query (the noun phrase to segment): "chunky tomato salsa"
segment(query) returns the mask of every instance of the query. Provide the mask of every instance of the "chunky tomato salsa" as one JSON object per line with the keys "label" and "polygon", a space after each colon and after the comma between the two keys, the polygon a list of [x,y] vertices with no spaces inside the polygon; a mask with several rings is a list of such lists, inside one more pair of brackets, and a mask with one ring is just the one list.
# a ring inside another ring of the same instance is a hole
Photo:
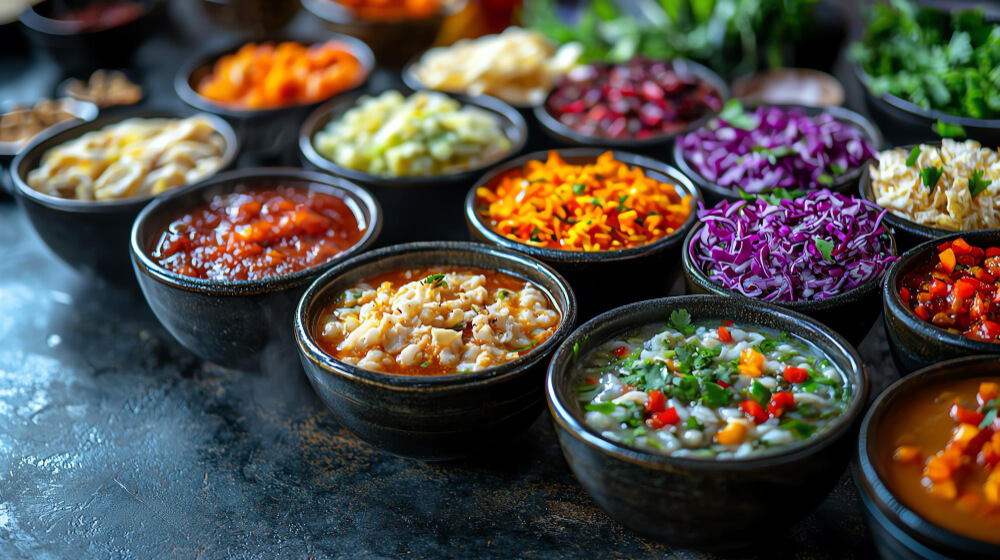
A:
{"label": "chunky tomato salsa", "polygon": [[324,263],[352,247],[362,239],[367,227],[340,197],[300,187],[280,186],[274,189],[252,190],[241,188],[235,192],[218,196],[203,206],[174,220],[161,234],[152,253],[153,259],[166,269],[187,276],[210,279],[236,281],[279,277]]}
{"label": "chunky tomato salsa", "polygon": [[940,244],[936,255],[903,277],[899,293],[902,299],[918,318],[945,329],[972,339],[996,342],[1000,336],[1000,285],[997,280],[1000,275],[1000,247],[993,246],[985,248],[972,246],[963,239],[960,238]]}

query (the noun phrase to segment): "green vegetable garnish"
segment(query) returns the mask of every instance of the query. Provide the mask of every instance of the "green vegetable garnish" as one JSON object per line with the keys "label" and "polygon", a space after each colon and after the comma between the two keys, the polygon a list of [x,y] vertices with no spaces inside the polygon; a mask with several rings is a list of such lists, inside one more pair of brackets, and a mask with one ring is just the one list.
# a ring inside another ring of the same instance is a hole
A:
{"label": "green vegetable garnish", "polygon": [[972,198],[974,198],[987,189],[992,184],[992,180],[983,180],[984,173],[983,169],[973,171],[968,183],[968,187]]}
{"label": "green vegetable garnish", "polygon": [[572,188],[573,188],[573,190],[574,194],[578,196],[584,194],[586,191],[586,185],[584,184],[574,184]]}
{"label": "green vegetable garnish", "polygon": [[933,191],[934,188],[943,174],[943,170],[941,166],[930,166],[928,167],[924,167],[920,172],[924,186]]}
{"label": "green vegetable garnish", "polygon": [[726,102],[719,114],[719,118],[731,126],[743,130],[752,130],[756,128],[758,124],[754,118],[746,113],[742,104],[738,99],[734,98]]}
{"label": "green vegetable garnish", "polygon": [[984,429],[995,421],[998,413],[997,403],[996,399],[992,399],[983,405],[982,412],[984,412],[984,417],[979,426],[978,426],[980,430]]}
{"label": "green vegetable garnish", "polygon": [[618,406],[611,402],[603,402],[601,403],[590,403],[585,405],[585,410],[592,411],[596,411],[603,414],[612,414]]}
{"label": "green vegetable garnish", "polygon": [[814,240],[816,248],[820,251],[821,255],[829,262],[835,262],[831,254],[835,247],[834,243],[828,240],[819,237],[815,237]]}
{"label": "green vegetable garnish", "polygon": [[435,287],[443,286],[447,287],[447,283],[444,279],[446,275],[443,273],[433,274],[426,277],[421,281],[425,285],[429,285]]}
{"label": "green vegetable garnish", "polygon": [[834,179],[830,174],[823,173],[817,178],[817,182],[823,185],[827,185],[828,186],[834,184]]}
{"label": "green vegetable garnish", "polygon": [[843,167],[837,164],[831,164],[830,167],[831,171],[836,175],[841,175],[845,173],[847,170]]}
{"label": "green vegetable garnish", "polygon": [[939,136],[943,138],[964,138],[967,136],[963,127],[957,124],[947,123],[939,119],[932,127]]}
{"label": "green vegetable garnish", "polygon": [[779,427],[791,432],[800,439],[808,438],[811,435],[816,431],[816,427],[795,419],[789,419],[789,420],[782,422]]}
{"label": "green vegetable garnish", "polygon": [[706,405],[714,407],[720,407],[729,405],[732,401],[732,393],[728,390],[723,388],[714,382],[710,381],[703,381],[702,386],[702,400]]}
{"label": "green vegetable garnish", "polygon": [[701,423],[696,420],[694,416],[689,416],[685,423],[686,427],[690,429],[696,429],[701,430],[705,428]]}
{"label": "green vegetable garnish", "polygon": [[769,389],[755,379],[754,379],[751,385],[750,392],[750,397],[759,404],[764,407],[766,407],[771,399],[772,393]]}
{"label": "green vegetable garnish", "polygon": [[697,329],[695,326],[691,325],[691,317],[689,313],[686,309],[678,309],[672,311],[669,318],[670,326],[682,333],[688,335],[695,333]]}
{"label": "green vegetable garnish", "polygon": [[923,152],[919,146],[914,146],[911,150],[909,155],[906,161],[906,166],[911,167],[915,165],[919,156]]}

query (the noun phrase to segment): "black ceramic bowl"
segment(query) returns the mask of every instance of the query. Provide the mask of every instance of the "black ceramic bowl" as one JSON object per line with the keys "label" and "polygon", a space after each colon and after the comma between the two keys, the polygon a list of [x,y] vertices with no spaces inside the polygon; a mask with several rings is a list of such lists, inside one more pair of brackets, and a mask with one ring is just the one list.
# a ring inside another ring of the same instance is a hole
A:
{"label": "black ceramic bowl", "polygon": [[[624,152],[614,152],[615,159],[629,165],[642,168],[648,177],[675,185],[683,195],[692,196],[691,213],[683,225],[670,235],[647,245],[622,250],[594,252],[570,251],[534,247],[504,237],[485,224],[476,211],[476,191],[479,187],[491,185],[505,173],[522,167],[529,161],[547,159],[547,152],[535,152],[515,159],[493,169],[475,183],[466,196],[464,210],[465,220],[473,239],[524,253],[550,265],[568,279],[576,291],[581,305],[581,317],[590,317],[613,307],[638,300],[666,295],[680,272],[679,254],[682,240],[698,219],[695,211],[702,195],[688,178],[670,166],[647,157]],[[569,148],[558,150],[559,156],[569,164],[591,163],[606,150],[593,148]]]}
{"label": "black ceramic bowl", "polygon": [[42,2],[26,10],[20,17],[26,35],[33,46],[47,53],[60,67],[69,72],[88,72],[104,67],[130,67],[132,59],[142,42],[156,29],[165,22],[165,2],[161,0],[128,0],[141,7],[141,11],[136,17],[124,20],[117,25],[96,27],[91,29],[81,29],[77,23],[52,18],[57,14],[98,4],[110,4],[99,0],[67,0],[59,2]]}
{"label": "black ceramic bowl", "polygon": [[[806,315],[824,324],[840,334],[855,346],[859,345],[871,329],[881,312],[880,305],[882,279],[888,271],[884,271],[878,277],[848,291],[826,299],[812,301],[774,302],[776,306]],[[683,267],[688,292],[694,294],[711,294],[742,299],[753,299],[712,281],[695,262],[692,256],[692,247],[705,224],[701,222],[690,231],[684,242],[682,256]],[[883,235],[888,242],[891,255],[898,255],[893,234],[887,231]]]}
{"label": "black ceramic bowl", "polygon": [[969,356],[951,360],[923,369],[894,383],[879,395],[869,409],[862,422],[856,450],[856,462],[852,467],[854,481],[858,488],[873,539],[883,558],[890,558],[903,560],[992,559],[1000,558],[1000,545],[988,543],[960,535],[930,522],[898,500],[885,483],[885,474],[879,458],[878,430],[885,422],[891,422],[894,407],[914,391],[934,383],[979,377],[1000,376],[1000,358],[993,356]]}
{"label": "black ceramic bowl", "polygon": [[[291,326],[295,305],[307,286],[327,270],[370,247],[379,235],[382,219],[378,202],[364,189],[347,181],[321,173],[289,168],[263,168],[239,170],[219,175],[190,190],[164,195],[146,207],[136,219],[131,234],[130,248],[136,277],[148,303],[159,320],[181,344],[202,358],[230,368],[258,371],[280,370],[290,373],[299,369]],[[225,281],[187,277],[163,268],[149,256],[161,233],[171,221],[217,196],[231,192],[240,185],[250,189],[273,188],[279,185],[304,187],[343,198],[360,224],[368,225],[365,234],[356,245],[326,263],[283,276],[261,280]]]}
{"label": "black ceramic bowl", "polygon": [[[551,268],[518,253],[480,244],[452,242],[400,244],[364,254],[343,263],[323,275],[306,291],[295,313],[295,331],[302,363],[317,393],[343,425],[366,442],[397,455],[425,460],[442,460],[466,456],[495,445],[528,427],[543,409],[542,384],[549,355],[576,325],[576,300],[569,284]],[[401,268],[441,265],[445,264],[497,270],[523,278],[541,288],[560,311],[562,320],[552,337],[516,360],[477,372],[436,376],[405,376],[365,370],[336,360],[320,348],[313,338],[322,309],[344,290],[379,273]]]}
{"label": "black ceramic bowl", "polygon": [[[96,202],[72,200],[50,196],[32,189],[27,183],[28,173],[37,168],[46,152],[64,143],[130,118],[181,118],[199,114],[185,111],[136,109],[99,117],[91,122],[61,124],[38,137],[14,159],[11,172],[15,195],[31,224],[50,250],[65,262],[86,276],[97,277],[125,286],[135,286],[128,251],[128,241],[133,222],[139,213],[154,197],[148,196]],[[226,148],[219,171],[225,170],[233,164],[239,149],[236,134],[226,122],[214,116],[202,114],[225,140]],[[187,185],[173,190],[184,191],[192,189],[195,185]]]}
{"label": "black ceramic bowl", "polygon": [[[867,401],[869,382],[861,357],[841,336],[803,315],[760,302],[702,295],[665,298],[640,302],[612,310],[582,325],[561,344],[550,364],[546,384],[548,402],[563,453],[577,479],[594,501],[619,523],[645,537],[677,547],[720,550],[738,548],[776,536],[815,509],[835,486],[848,461],[856,427]],[[574,355],[583,354],[626,330],[654,323],[664,323],[674,309],[685,309],[698,319],[730,319],[742,324],[787,331],[813,344],[841,369],[852,388],[852,398],[843,415],[805,445],[742,459],[723,460],[674,457],[641,451],[611,441],[587,429],[574,390]]]}
{"label": "black ceramic bowl", "polygon": [[369,188],[378,198],[385,212],[384,244],[442,239],[455,239],[463,236],[461,217],[462,200],[467,188],[488,168],[521,151],[527,139],[526,122],[515,109],[495,98],[484,96],[474,98],[444,93],[463,104],[486,111],[497,119],[512,144],[510,151],[502,157],[455,173],[424,177],[382,177],[340,166],[317,152],[313,142],[314,137],[331,122],[355,106],[364,93],[357,92],[339,97],[315,110],[302,125],[299,137],[299,150],[304,164],[356,182]]}
{"label": "black ceramic bowl", "polygon": [[187,104],[195,109],[220,116],[230,122],[240,137],[244,152],[264,157],[278,157],[292,154],[298,128],[307,115],[326,100],[308,104],[299,104],[267,109],[250,109],[216,102],[202,96],[196,90],[198,84],[211,73],[217,60],[226,55],[232,54],[248,43],[293,41],[305,44],[317,44],[333,40],[345,43],[361,64],[365,74],[352,89],[336,94],[328,99],[334,99],[359,89],[365,84],[375,69],[375,58],[370,48],[363,42],[350,36],[329,33],[322,35],[305,37],[299,36],[273,36],[242,40],[222,48],[204,52],[196,56],[180,69],[174,80],[174,88],[178,96]]}
{"label": "black ceramic bowl", "polygon": [[885,327],[891,353],[897,368],[904,375],[946,360],[972,355],[1000,354],[1000,344],[970,339],[921,320],[905,305],[899,293],[903,278],[928,259],[938,256],[937,248],[941,243],[961,237],[974,246],[1000,246],[1000,230],[983,230],[985,231],[957,233],[923,243],[904,253],[887,273],[883,290],[883,308]]}
{"label": "black ceramic bowl", "polygon": [[[593,147],[603,147],[609,149],[625,150],[664,156],[667,148],[678,136],[686,134],[705,125],[716,113],[709,114],[690,123],[679,131],[669,134],[663,134],[644,139],[628,138],[618,139],[588,136],[579,132],[564,124],[548,111],[548,97],[545,102],[533,109],[536,118],[549,137],[559,142],[570,145]],[[725,81],[709,68],[689,60],[678,59],[671,62],[677,67],[685,69],[688,73],[708,83],[715,88],[720,97],[721,103],[725,103],[730,98],[730,91]]]}
{"label": "black ceramic bowl", "polygon": [[899,143],[914,143],[939,141],[940,137],[933,128],[938,120],[951,124],[961,125],[969,138],[974,139],[988,146],[1000,146],[1000,119],[979,119],[952,115],[936,110],[925,109],[909,101],[888,93],[878,96],[873,93],[869,86],[870,78],[858,63],[852,63],[853,69],[856,77],[864,89],[866,106],[873,118],[883,130]]}
{"label": "black ceramic bowl", "polygon": [[432,45],[436,39],[446,18],[462,10],[466,4],[465,0],[455,0],[442,3],[442,7],[437,13],[425,18],[397,20],[372,20],[358,17],[348,9],[331,0],[301,0],[305,10],[317,18],[327,30],[355,37],[371,46],[380,63],[390,68],[399,68],[416,53],[421,53]]}
{"label": "black ceramic bowl", "polygon": [[[842,107],[815,107],[796,105],[767,105],[787,109],[799,108],[808,116],[813,117],[823,114],[829,114],[839,121],[847,123],[860,129],[872,144],[876,153],[883,147],[883,137],[878,128],[862,115]],[[673,148],[674,162],[681,171],[690,177],[702,190],[708,203],[713,205],[722,200],[735,201],[740,200],[741,196],[738,190],[723,187],[710,181],[700,174],[684,157],[680,142],[675,142]],[[827,188],[844,195],[855,192],[863,170],[868,164],[869,160],[861,163],[857,168],[837,177],[836,181]],[[752,111],[761,105],[748,105],[747,112]]]}
{"label": "black ceramic bowl", "polygon": [[[957,233],[957,232],[924,225],[916,223],[904,217],[897,215],[891,211],[887,211],[884,220],[889,228],[895,235],[901,252],[904,252],[926,241],[937,239]],[[871,165],[878,165],[878,160],[874,159],[865,165],[859,184],[860,197],[877,204],[872,185],[871,172]],[[900,147],[909,154],[910,149],[916,144]],[[940,145],[941,141],[924,143],[928,145]]]}

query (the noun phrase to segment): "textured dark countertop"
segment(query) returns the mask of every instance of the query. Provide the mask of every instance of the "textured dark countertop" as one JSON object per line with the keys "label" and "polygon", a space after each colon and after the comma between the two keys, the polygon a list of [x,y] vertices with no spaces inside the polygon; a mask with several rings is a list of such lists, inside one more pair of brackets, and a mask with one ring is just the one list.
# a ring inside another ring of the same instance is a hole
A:
{"label": "textured dark countertop", "polygon": [[[297,364],[265,373],[234,372],[199,360],[176,343],[156,321],[140,296],[85,280],[54,258],[35,236],[11,199],[0,198],[0,558],[96,557],[107,558],[286,557],[635,557],[704,558],[700,553],[672,550],[632,535],[598,509],[576,483],[560,453],[547,412],[528,431],[492,454],[445,464],[425,464],[388,456],[357,440],[340,427],[317,399]],[[817,511],[755,555],[768,558],[869,558],[875,555],[853,486],[847,475]],[[143,81],[156,101],[167,102],[172,74],[183,61],[181,44],[194,44],[193,37],[215,35],[190,30],[154,37],[138,54],[146,71]],[[5,57],[0,62],[0,99],[48,94],[61,77],[49,60]],[[880,321],[862,346],[876,394],[894,378]]]}

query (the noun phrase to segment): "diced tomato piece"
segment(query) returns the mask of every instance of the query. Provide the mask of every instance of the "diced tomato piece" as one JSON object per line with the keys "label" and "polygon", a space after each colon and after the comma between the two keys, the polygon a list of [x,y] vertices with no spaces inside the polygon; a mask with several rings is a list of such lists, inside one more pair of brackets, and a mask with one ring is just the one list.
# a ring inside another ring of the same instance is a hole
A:
{"label": "diced tomato piece", "polygon": [[662,392],[658,390],[652,390],[647,393],[647,400],[645,403],[645,407],[648,412],[652,413],[663,412],[666,408],[666,400]]}
{"label": "diced tomato piece", "polygon": [[977,265],[978,261],[974,256],[970,254],[971,255],[961,255],[956,257],[956,260],[959,264],[967,267]]}
{"label": "diced tomato piece", "polygon": [[974,280],[969,278],[963,278],[952,286],[952,291],[956,298],[966,299],[973,296],[975,294],[978,283]]}
{"label": "diced tomato piece", "polygon": [[911,296],[909,289],[905,287],[904,287],[900,289],[900,295],[904,302],[908,304],[909,304],[910,300],[910,294]]}
{"label": "diced tomato piece", "polygon": [[681,421],[675,407],[668,408],[670,409],[655,413],[647,420],[647,424],[656,429],[658,429],[666,425],[676,424]]}
{"label": "diced tomato piece", "polygon": [[960,237],[951,242],[951,248],[957,256],[964,255],[968,255],[972,250],[972,246],[967,243],[964,239]]}
{"label": "diced tomato piece", "polygon": [[624,345],[614,348],[613,352],[616,356],[620,358],[628,356],[631,352],[629,347]]}
{"label": "diced tomato piece", "polygon": [[930,318],[930,314],[926,307],[922,305],[919,305],[913,309],[914,312],[921,320],[926,321]]}
{"label": "diced tomato piece", "polygon": [[722,342],[727,343],[733,342],[733,339],[725,325],[721,325],[723,326],[719,326],[717,331],[719,340]]}
{"label": "diced tomato piece", "polygon": [[988,320],[982,319],[980,321],[970,328],[966,335],[967,338],[986,341],[994,341],[1000,333],[1000,324]]}
{"label": "diced tomato piece", "polygon": [[940,268],[949,274],[954,271],[956,264],[956,256],[951,248],[949,248],[940,253],[939,252]]}
{"label": "diced tomato piece", "polygon": [[978,426],[983,421],[984,415],[981,413],[967,409],[958,404],[954,404],[950,411],[950,416],[958,422],[963,423],[970,424]]}
{"label": "diced tomato piece", "polygon": [[939,253],[944,251],[950,248],[951,247],[951,243],[949,240],[938,245],[937,250]]}
{"label": "diced tomato piece", "polygon": [[783,375],[785,379],[792,383],[803,383],[808,377],[808,373],[807,369],[786,365]]}
{"label": "diced tomato piece", "polygon": [[974,257],[978,263],[985,255],[985,250],[979,247],[972,246],[970,256]]}
{"label": "diced tomato piece", "polygon": [[758,425],[764,422],[768,419],[768,416],[761,405],[752,400],[746,400],[740,403],[740,408],[744,413],[748,419]]}
{"label": "diced tomato piece", "polygon": [[730,385],[724,381],[720,380],[715,381],[715,383],[724,389],[729,387]]}
{"label": "diced tomato piece", "polygon": [[972,303],[969,307],[969,316],[972,321],[976,321],[987,316],[990,309],[990,302],[980,294],[977,293]]}
{"label": "diced tomato piece", "polygon": [[991,284],[995,281],[995,277],[982,268],[981,268],[976,271],[975,276],[976,279],[983,283]]}
{"label": "diced tomato piece", "polygon": [[985,258],[991,258],[995,257],[1000,256],[1000,247],[988,247],[985,252]]}
{"label": "diced tomato piece", "polygon": [[949,286],[947,283],[937,279],[934,279],[930,286],[928,290],[932,297],[939,298],[943,298],[947,296],[949,292]]}
{"label": "diced tomato piece", "polygon": [[794,395],[790,392],[778,392],[773,394],[767,409],[769,415],[776,418],[781,416],[789,410],[794,407]]}

